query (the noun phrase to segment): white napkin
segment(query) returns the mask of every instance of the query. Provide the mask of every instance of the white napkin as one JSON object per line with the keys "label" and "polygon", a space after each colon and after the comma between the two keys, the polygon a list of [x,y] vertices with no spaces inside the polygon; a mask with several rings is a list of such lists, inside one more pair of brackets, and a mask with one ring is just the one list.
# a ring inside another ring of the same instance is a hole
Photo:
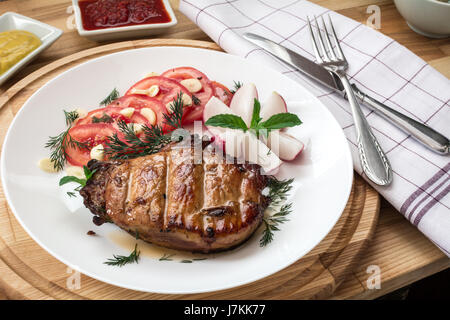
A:
{"label": "white napkin", "polygon": [[[256,61],[275,69],[297,81],[318,97],[334,115],[344,130],[351,148],[355,169],[358,173],[362,172],[355,142],[355,134],[349,105],[344,99],[281,62],[244,39],[240,34],[250,32],[261,35],[287,47],[313,61],[314,55],[306,22],[306,16],[331,16],[343,50],[350,65],[348,73],[352,81],[371,96],[391,107],[415,119],[425,123],[448,137],[450,133],[450,81],[410,51],[393,40],[368,27],[334,12],[304,0],[180,0],[180,10],[203,30],[227,52]],[[450,257],[450,157],[439,155],[425,148],[411,137],[364,107],[364,112],[376,136],[392,165],[394,177],[392,185],[385,187],[372,186],[445,253]]]}

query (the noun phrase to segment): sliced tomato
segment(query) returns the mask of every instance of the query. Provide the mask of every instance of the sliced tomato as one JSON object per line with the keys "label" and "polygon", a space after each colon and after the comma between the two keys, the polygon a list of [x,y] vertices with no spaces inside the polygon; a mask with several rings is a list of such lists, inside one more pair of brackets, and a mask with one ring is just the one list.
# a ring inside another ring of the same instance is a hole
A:
{"label": "sliced tomato", "polygon": [[128,94],[130,95],[125,95],[117,99],[107,106],[107,108],[112,107],[126,108],[131,107],[136,109],[145,108],[150,108],[155,110],[159,110],[162,105],[161,101],[155,98],[150,97],[146,95],[138,94]]}
{"label": "sliced tomato", "polygon": [[[118,120],[123,120],[127,123],[140,123],[148,125],[160,125],[165,133],[172,129],[164,122],[164,115],[168,111],[159,100],[143,95],[127,95],[116,100],[105,108],[101,108],[90,112],[85,118],[79,120],[77,124],[82,124],[93,123],[93,117],[100,118],[106,114],[112,117],[115,123]],[[150,123],[146,117],[141,114],[142,108],[149,108],[156,114],[156,123]],[[131,118],[124,117],[120,112],[123,108],[127,108],[130,107],[136,109]]]}
{"label": "sliced tomato", "polygon": [[211,82],[205,74],[194,68],[190,67],[179,67],[177,68],[169,69],[160,76],[162,76],[173,79],[179,82],[183,80],[190,79],[197,79],[202,83],[202,88],[199,92],[191,93],[200,101],[196,104],[194,104],[192,110],[183,119],[183,124],[188,124],[193,122],[196,120],[200,120],[203,118],[201,116],[205,105],[214,94],[213,85],[212,87]]}
{"label": "sliced tomato", "polygon": [[124,108],[116,107],[109,107],[107,108],[101,108],[94,110],[90,112],[83,118],[78,121],[77,125],[89,124],[94,123],[107,123],[114,124],[121,120],[127,123],[137,123],[150,125],[150,124],[147,118],[140,114],[139,110],[138,108],[129,119],[119,112]]}
{"label": "sliced tomato", "polygon": [[214,95],[224,103],[229,106],[231,102],[233,95],[229,89],[224,85],[218,82],[213,81],[212,84],[214,91]]}
{"label": "sliced tomato", "polygon": [[159,87],[159,92],[154,98],[160,101],[165,106],[174,100],[180,92],[185,94],[190,95],[189,91],[175,80],[160,76],[151,77],[145,78],[135,84],[126,92],[126,96],[132,94],[133,89],[137,89],[144,90],[149,89],[151,86],[156,85]]}
{"label": "sliced tomato", "polygon": [[118,131],[110,124],[102,123],[92,123],[90,124],[78,124],[70,129],[69,132],[70,137],[76,141],[86,144],[87,148],[70,147],[66,148],[67,158],[69,163],[75,166],[85,166],[90,159],[91,161],[90,152],[93,147],[106,142],[110,136],[111,136]]}

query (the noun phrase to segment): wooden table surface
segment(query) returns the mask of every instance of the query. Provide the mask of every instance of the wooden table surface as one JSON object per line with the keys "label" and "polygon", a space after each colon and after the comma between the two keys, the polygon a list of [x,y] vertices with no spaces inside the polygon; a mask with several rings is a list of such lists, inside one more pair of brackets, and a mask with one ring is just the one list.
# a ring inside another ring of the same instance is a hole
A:
{"label": "wooden table surface", "polygon": [[[383,198],[377,229],[373,240],[356,269],[338,289],[333,298],[340,299],[373,299],[450,267],[450,260],[388,203]],[[381,32],[394,39],[411,50],[450,79],[450,39],[435,40],[426,38],[411,31],[396,9],[392,0],[309,0],[360,22],[364,23],[370,15],[365,11],[369,5],[376,4],[381,8]],[[79,36],[73,25],[73,18],[70,0],[0,0],[0,14],[10,10],[47,23],[63,30],[61,38],[29,65],[0,87],[0,94],[16,82],[33,71],[53,61],[73,53],[100,45]],[[165,34],[157,35],[161,38],[180,38],[212,41],[209,37],[186,17],[176,10],[178,24]],[[368,278],[374,274],[367,271],[370,266],[380,267],[381,289],[368,289],[367,284]],[[178,0],[170,0],[174,8],[178,9]],[[5,298],[0,289],[0,299]]]}

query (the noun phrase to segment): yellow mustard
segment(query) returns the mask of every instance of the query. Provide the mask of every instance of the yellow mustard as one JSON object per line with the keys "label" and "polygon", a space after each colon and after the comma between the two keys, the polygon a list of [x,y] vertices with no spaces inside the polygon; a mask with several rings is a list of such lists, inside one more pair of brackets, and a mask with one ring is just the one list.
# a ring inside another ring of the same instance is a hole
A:
{"label": "yellow mustard", "polygon": [[4,73],[14,65],[35,49],[40,46],[41,42],[39,38],[35,35],[27,31],[19,30],[9,30],[11,31],[0,32],[0,75]]}

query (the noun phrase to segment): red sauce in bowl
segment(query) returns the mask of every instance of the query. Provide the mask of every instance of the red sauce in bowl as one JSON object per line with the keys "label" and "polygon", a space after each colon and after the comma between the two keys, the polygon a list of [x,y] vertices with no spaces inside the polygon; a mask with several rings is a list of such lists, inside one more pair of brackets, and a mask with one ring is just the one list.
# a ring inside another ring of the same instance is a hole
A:
{"label": "red sauce in bowl", "polygon": [[83,28],[86,30],[92,30],[126,26],[160,23],[166,23],[171,21],[170,17],[166,10],[162,0],[84,0],[78,2],[81,13]]}

